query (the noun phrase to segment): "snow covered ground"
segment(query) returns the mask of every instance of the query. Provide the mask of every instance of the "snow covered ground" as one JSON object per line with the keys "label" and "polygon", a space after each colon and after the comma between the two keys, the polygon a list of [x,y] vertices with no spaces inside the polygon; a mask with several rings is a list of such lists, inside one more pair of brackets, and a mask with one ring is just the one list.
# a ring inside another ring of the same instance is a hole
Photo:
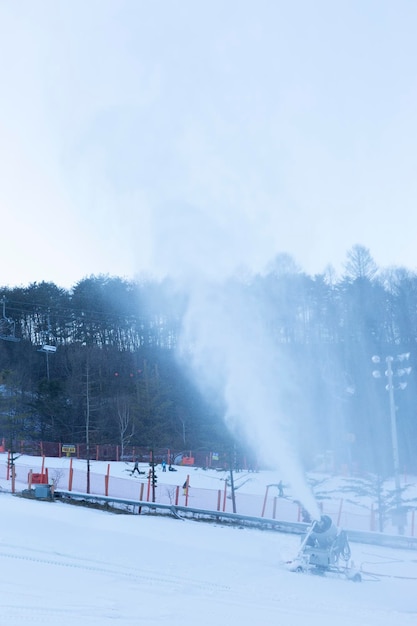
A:
{"label": "snow covered ground", "polygon": [[351,544],[352,557],[363,572],[363,583],[355,583],[342,579],[289,572],[285,563],[297,553],[300,537],[265,531],[156,516],[119,515],[55,502],[25,499],[2,491],[0,495],[1,524],[0,545],[0,586],[2,597],[0,608],[0,624],[24,625],[33,623],[88,626],[113,624],[136,625],[170,624],[170,626],[228,624],[247,626],[261,623],[291,626],[351,626],[356,623],[366,626],[414,626],[417,622],[417,551]]}

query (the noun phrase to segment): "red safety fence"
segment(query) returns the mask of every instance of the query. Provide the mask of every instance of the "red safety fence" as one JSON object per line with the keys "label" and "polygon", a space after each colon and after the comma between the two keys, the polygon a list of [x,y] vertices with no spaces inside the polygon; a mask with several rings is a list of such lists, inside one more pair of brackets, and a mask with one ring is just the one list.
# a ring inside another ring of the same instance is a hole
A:
{"label": "red safety fence", "polygon": [[[16,444],[13,452],[17,454],[44,457],[71,457],[79,459],[87,459],[99,461],[127,461],[150,462],[152,458],[152,453],[149,447],[143,446],[122,446],[115,444],[90,444],[89,449],[85,443],[67,442],[62,443],[56,442],[20,440]],[[153,460],[159,464],[164,460],[171,464],[223,469],[230,468],[230,458],[227,452],[220,453],[204,449],[194,450],[181,450],[165,447],[154,447],[153,452]],[[251,470],[257,468],[257,464],[243,454],[236,454],[233,460],[234,469]],[[8,450],[3,438],[0,447],[0,452]]]}
{"label": "red safety fence", "polygon": [[[104,475],[90,471],[89,476],[89,494],[131,500],[188,506],[197,509],[226,512],[291,522],[302,521],[302,510],[298,502],[271,494],[267,486],[265,495],[243,493],[238,490],[234,492],[235,511],[230,486],[225,480],[221,489],[210,489],[190,486],[186,488],[181,484],[165,484],[159,481],[153,488],[149,473],[136,480],[112,475],[110,462]],[[68,467],[44,468],[45,458],[33,457],[30,466],[17,460],[14,465],[15,471],[16,490],[21,491],[37,481],[44,483],[49,480],[50,484],[56,489],[81,493],[87,493],[87,469],[72,468],[71,459]],[[372,506],[368,511],[361,506],[336,498],[320,503],[321,512],[330,516],[338,526],[352,530],[369,531],[377,531],[376,516]],[[406,514],[405,535],[412,537],[416,536],[415,519],[415,511],[411,510]],[[0,465],[0,479],[11,480],[6,458]],[[387,522],[384,531],[394,535],[398,530]]]}

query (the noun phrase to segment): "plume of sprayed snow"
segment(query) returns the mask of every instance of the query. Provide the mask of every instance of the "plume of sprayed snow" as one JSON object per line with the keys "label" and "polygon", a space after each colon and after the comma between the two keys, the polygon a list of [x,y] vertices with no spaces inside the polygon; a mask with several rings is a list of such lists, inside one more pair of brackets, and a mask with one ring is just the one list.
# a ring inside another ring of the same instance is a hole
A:
{"label": "plume of sprayed snow", "polygon": [[246,288],[231,277],[249,261],[258,272],[270,261],[272,253],[268,238],[260,237],[252,215],[242,216],[240,222],[230,224],[223,215],[186,207],[182,210],[174,210],[157,220],[161,245],[157,247],[163,267],[188,293],[188,309],[185,316],[181,341],[182,352],[197,384],[206,395],[214,394],[221,398],[226,409],[225,419],[231,431],[239,432],[270,468],[279,471],[280,477],[290,484],[294,495],[316,520],[320,515],[317,504],[306,482],[297,454],[291,426],[280,408],[283,396],[291,384],[291,375],[268,334],[259,304],[252,301]]}
{"label": "plume of sprayed snow", "polygon": [[279,472],[279,476],[291,485],[293,493],[316,520],[320,515],[317,505],[307,485],[296,451],[292,430],[280,408],[282,395],[291,384],[291,375],[273,348],[259,313],[243,289],[237,289],[228,283],[222,285],[202,282],[192,291],[185,321],[182,342],[183,349],[191,363],[195,378],[203,391],[220,394],[226,407],[226,420],[230,430],[239,432],[261,456],[263,462]]}

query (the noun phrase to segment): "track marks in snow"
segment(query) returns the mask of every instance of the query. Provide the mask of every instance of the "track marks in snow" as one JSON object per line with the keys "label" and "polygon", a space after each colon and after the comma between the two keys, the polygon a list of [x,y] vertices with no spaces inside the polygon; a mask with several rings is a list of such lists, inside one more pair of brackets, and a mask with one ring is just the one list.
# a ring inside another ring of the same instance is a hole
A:
{"label": "track marks in snow", "polygon": [[143,568],[122,565],[114,563],[81,558],[52,552],[40,551],[9,546],[7,549],[0,550],[0,558],[13,559],[56,567],[61,567],[99,574],[113,578],[124,578],[134,583],[138,583],[142,585],[175,587],[200,590],[204,590],[208,593],[230,592],[230,586],[219,584],[209,580],[198,580],[192,577],[188,577],[178,574],[169,574]]}

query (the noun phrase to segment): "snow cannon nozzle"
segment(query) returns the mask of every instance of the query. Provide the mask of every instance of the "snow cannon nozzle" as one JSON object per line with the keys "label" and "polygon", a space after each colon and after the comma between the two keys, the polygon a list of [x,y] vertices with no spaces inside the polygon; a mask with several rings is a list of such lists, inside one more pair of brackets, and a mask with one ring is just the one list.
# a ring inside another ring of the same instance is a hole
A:
{"label": "snow cannon nozzle", "polygon": [[332,519],[327,515],[321,515],[320,519],[314,521],[314,528],[315,532],[317,532],[322,533],[327,531],[332,525]]}
{"label": "snow cannon nozzle", "polygon": [[319,546],[325,546],[335,538],[337,534],[337,528],[333,523],[331,518],[327,515],[322,515],[320,520],[313,522],[311,529],[311,537],[316,541]]}

